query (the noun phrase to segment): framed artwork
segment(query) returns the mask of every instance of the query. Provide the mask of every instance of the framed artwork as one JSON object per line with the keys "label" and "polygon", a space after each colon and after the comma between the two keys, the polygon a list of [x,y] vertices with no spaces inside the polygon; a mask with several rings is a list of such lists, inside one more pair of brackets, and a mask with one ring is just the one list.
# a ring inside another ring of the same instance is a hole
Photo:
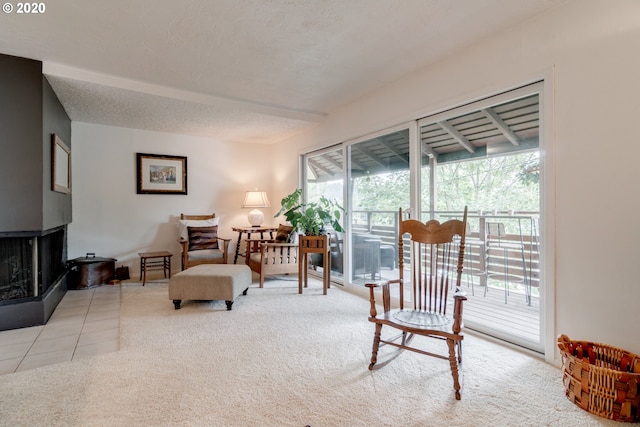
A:
{"label": "framed artwork", "polygon": [[136,153],[137,185],[137,194],[187,194],[187,158],[180,156],[160,155],[156,154]]}
{"label": "framed artwork", "polygon": [[58,192],[69,194],[71,193],[71,149],[56,135],[52,133],[52,150],[51,155],[52,159],[51,180],[52,190]]}

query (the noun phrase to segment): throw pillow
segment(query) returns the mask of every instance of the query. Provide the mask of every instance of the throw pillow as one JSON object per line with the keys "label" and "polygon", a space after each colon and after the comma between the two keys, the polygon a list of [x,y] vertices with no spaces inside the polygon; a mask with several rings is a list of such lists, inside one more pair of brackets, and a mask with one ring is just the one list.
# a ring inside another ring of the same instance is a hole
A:
{"label": "throw pillow", "polygon": [[189,251],[209,249],[218,249],[217,231],[218,227],[216,226],[211,226],[209,227],[188,227],[189,247]]}
{"label": "throw pillow", "polygon": [[219,218],[211,218],[213,219],[201,220],[179,220],[178,227],[179,237],[181,241],[187,241],[189,236],[188,235],[187,227],[203,227],[218,226]]}
{"label": "throw pillow", "polygon": [[284,225],[280,224],[277,230],[275,240],[277,242],[284,242],[289,243],[290,241],[291,236],[293,232],[293,228],[292,226]]}

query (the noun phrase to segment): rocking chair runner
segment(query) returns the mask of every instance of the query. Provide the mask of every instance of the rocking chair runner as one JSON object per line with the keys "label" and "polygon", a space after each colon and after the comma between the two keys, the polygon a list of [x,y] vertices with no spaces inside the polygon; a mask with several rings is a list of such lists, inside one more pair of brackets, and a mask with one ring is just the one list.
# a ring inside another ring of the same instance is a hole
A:
{"label": "rocking chair runner", "polygon": [[[379,347],[385,344],[450,361],[456,399],[460,400],[461,381],[459,379],[462,360],[461,348],[463,337],[461,333],[463,301],[467,299],[464,292],[459,289],[463,267],[467,211],[465,206],[463,220],[450,220],[443,223],[433,220],[423,223],[411,219],[402,221],[402,212],[400,208],[399,241],[399,279],[378,283],[370,283],[366,284],[370,291],[370,312],[369,321],[375,323],[372,358],[368,369],[372,370],[377,361]],[[415,335],[446,340],[449,356],[428,352],[410,345]],[[404,235],[410,235],[410,264],[411,278],[405,282],[404,275],[404,256],[403,239]],[[391,285],[398,285],[399,309],[391,309]],[[380,338],[383,325],[398,329],[400,333],[392,338]],[[409,285],[409,280],[412,288],[412,308],[405,308],[404,296],[405,284]],[[384,312],[378,316],[376,307],[375,292],[378,287],[382,287],[382,303]],[[455,280],[455,292],[451,301],[447,296]],[[453,303],[453,316],[448,315],[447,311]]]}

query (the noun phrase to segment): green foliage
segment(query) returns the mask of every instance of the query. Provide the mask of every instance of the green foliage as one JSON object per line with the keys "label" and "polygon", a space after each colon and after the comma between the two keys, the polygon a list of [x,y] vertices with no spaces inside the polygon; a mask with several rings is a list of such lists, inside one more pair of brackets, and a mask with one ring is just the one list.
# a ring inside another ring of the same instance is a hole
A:
{"label": "green foliage", "polygon": [[[490,157],[485,159],[444,164],[438,165],[437,174],[438,180],[437,189],[438,193],[436,210],[443,211],[460,210],[462,206],[468,206],[470,211],[483,210],[489,211],[498,210],[538,211],[540,207],[539,166],[539,158],[538,151],[520,154],[496,157]],[[427,210],[428,199],[423,192],[423,210]],[[423,191],[426,189],[423,180]]]}
{"label": "green foliage", "polygon": [[330,200],[323,196],[317,201],[311,202],[304,202],[302,199],[302,189],[298,188],[292,193],[281,200],[281,210],[274,216],[276,217],[283,214],[288,222],[293,226],[296,231],[309,235],[318,235],[322,234],[326,225],[330,225],[335,230],[339,232],[345,232],[339,222],[344,210],[337,202]]}

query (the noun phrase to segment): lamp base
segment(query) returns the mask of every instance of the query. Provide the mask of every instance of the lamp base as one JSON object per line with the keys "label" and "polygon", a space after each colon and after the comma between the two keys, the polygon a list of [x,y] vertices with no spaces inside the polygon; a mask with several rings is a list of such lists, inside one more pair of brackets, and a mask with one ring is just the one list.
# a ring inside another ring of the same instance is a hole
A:
{"label": "lamp base", "polygon": [[253,210],[248,213],[248,220],[252,227],[258,227],[263,223],[264,219],[264,215],[260,210],[256,209]]}

